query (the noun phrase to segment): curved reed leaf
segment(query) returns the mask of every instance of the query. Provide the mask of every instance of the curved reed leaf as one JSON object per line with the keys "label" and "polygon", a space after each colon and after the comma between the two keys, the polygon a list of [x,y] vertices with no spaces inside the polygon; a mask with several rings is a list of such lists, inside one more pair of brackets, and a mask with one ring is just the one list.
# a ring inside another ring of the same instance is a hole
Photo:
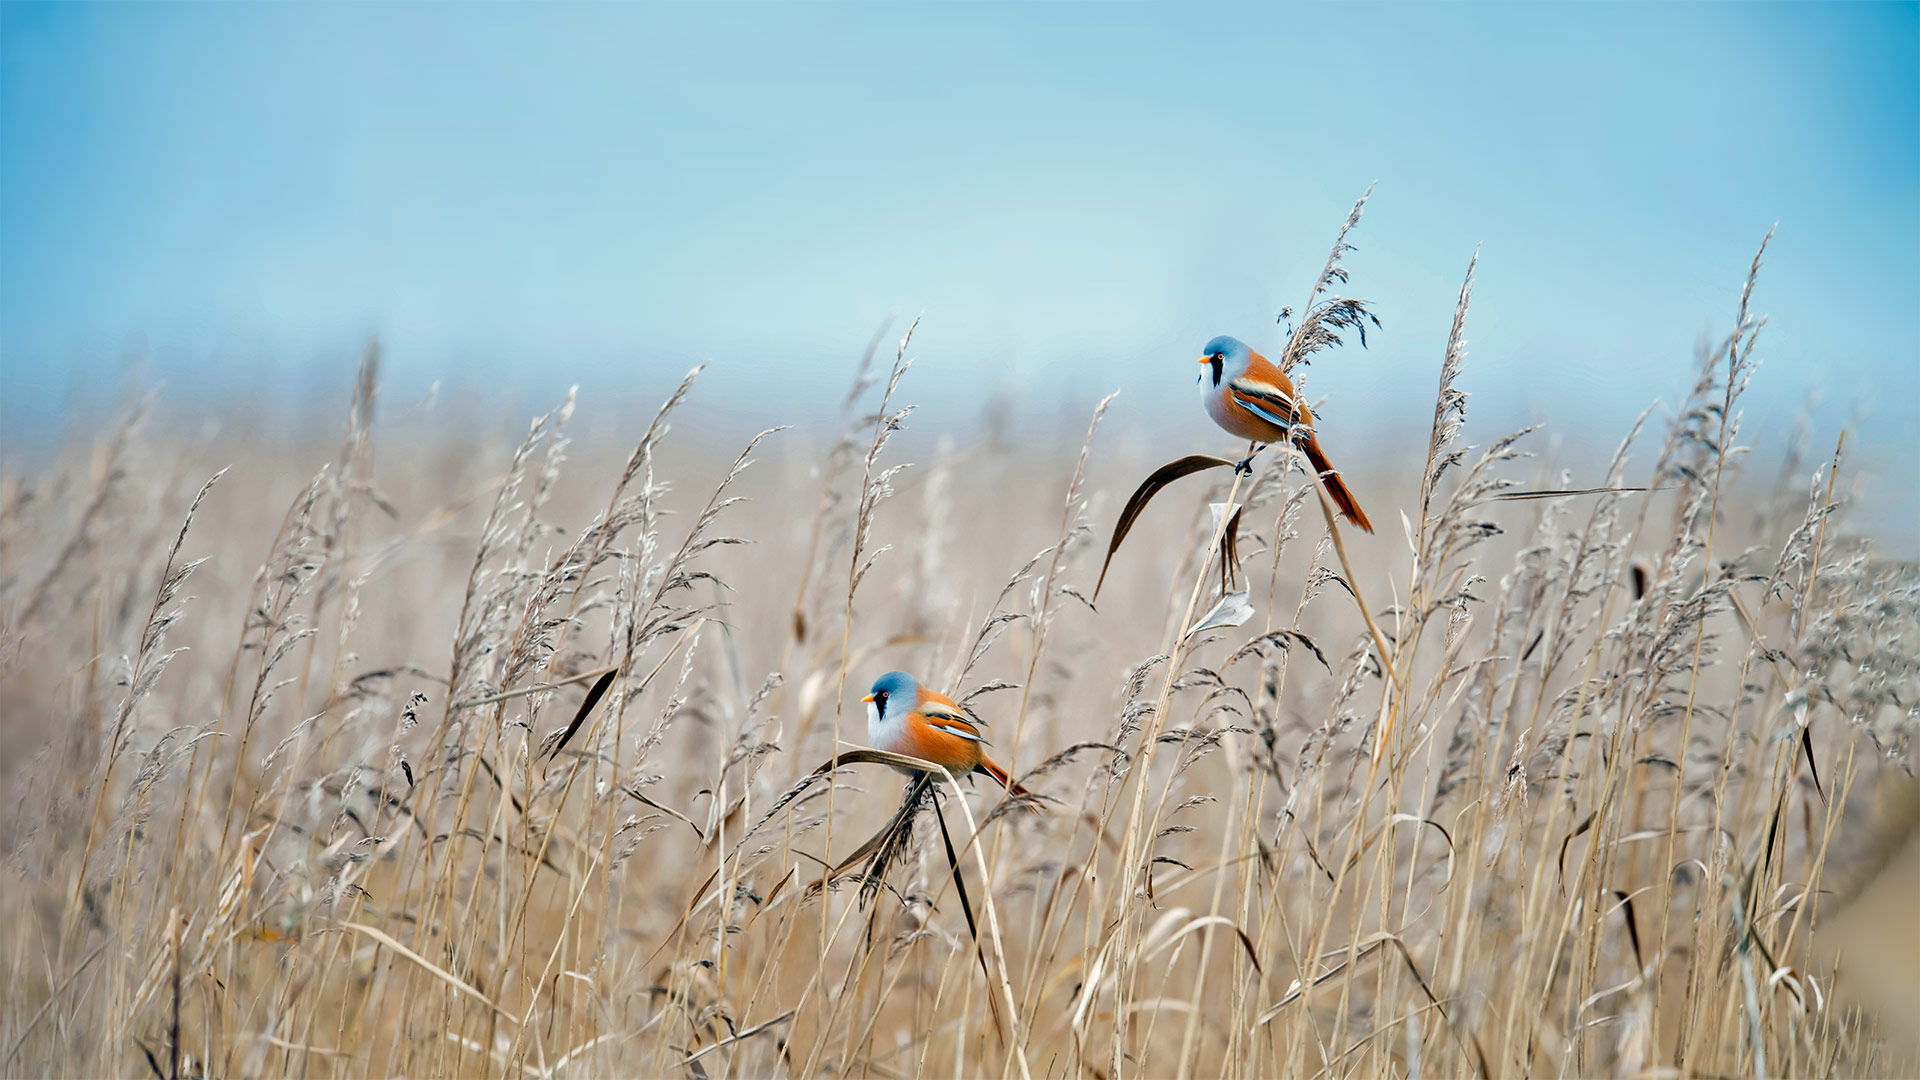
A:
{"label": "curved reed leaf", "polygon": [[1232,467],[1235,463],[1226,459],[1205,455],[1188,455],[1166,464],[1157,469],[1143,481],[1128,500],[1117,520],[1094,595],[1096,603],[1113,557],[1150,500],[1161,490],[1175,481],[1193,473],[1220,466]]}
{"label": "curved reed leaf", "polygon": [[583,700],[574,718],[557,741],[548,755],[550,759],[556,756],[566,744],[577,732],[593,709],[608,690],[619,671],[617,667],[604,673],[593,685]]}
{"label": "curved reed leaf", "polygon": [[1238,534],[1245,508],[1244,503],[1236,508],[1228,522],[1222,537],[1222,547],[1223,555],[1221,564],[1222,586],[1222,594],[1232,592],[1240,565],[1240,557],[1238,551]]}
{"label": "curved reed leaf", "polygon": [[1490,495],[1481,502],[1513,501],[1576,496],[1592,494],[1615,494],[1644,492],[1665,489],[1641,486],[1614,486],[1574,489],[1535,490],[1512,492],[1501,492]]}

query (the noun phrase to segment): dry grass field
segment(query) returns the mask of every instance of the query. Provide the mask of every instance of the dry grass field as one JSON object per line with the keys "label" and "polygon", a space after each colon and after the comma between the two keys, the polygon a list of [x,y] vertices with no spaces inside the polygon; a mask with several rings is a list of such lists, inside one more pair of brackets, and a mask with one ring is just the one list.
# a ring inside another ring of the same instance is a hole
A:
{"label": "dry grass field", "polygon": [[[458,417],[386,416],[371,349],[333,446],[291,444],[264,431],[195,438],[135,409],[42,467],[9,466],[0,485],[0,738],[8,794],[0,821],[0,1074],[76,1076],[938,1076],[1057,1077],[1911,1075],[1916,949],[1909,879],[1920,658],[1920,571],[1879,557],[1846,516],[1858,479],[1833,439],[1764,476],[1744,468],[1739,398],[1766,343],[1745,295],[1728,297],[1733,329],[1661,391],[1668,401],[1586,459],[1542,464],[1532,436],[1463,426],[1470,272],[1437,386],[1427,455],[1351,476],[1379,535],[1332,529],[1310,476],[1272,449],[1249,479],[1208,470],[1158,494],[1091,603],[1120,506],[1153,467],[1084,403],[1086,442],[945,441],[909,462],[912,344],[889,339],[853,377],[840,427],[720,444],[697,373],[620,447],[567,437],[586,391],[506,440]],[[873,858],[854,858],[903,803],[905,778],[871,761],[817,768],[865,743],[865,687],[893,667],[951,693],[985,722],[995,757],[1045,798],[1023,809],[982,780],[940,800],[954,863],[933,813],[920,813]],[[1339,248],[1293,338],[1320,366],[1341,363]],[[1210,503],[1245,507],[1232,545]],[[590,686],[607,690],[569,735]]]}

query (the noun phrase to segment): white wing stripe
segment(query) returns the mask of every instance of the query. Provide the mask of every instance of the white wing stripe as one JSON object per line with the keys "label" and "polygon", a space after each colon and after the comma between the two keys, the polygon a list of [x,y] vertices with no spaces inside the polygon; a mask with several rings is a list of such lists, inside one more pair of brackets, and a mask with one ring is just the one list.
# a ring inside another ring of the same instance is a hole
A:
{"label": "white wing stripe", "polygon": [[963,728],[958,725],[953,725],[930,720],[929,725],[937,730],[947,734],[984,744],[987,742],[976,733],[968,729]]}
{"label": "white wing stripe", "polygon": [[[1229,398],[1237,405],[1272,423],[1289,427],[1300,413],[1292,395],[1270,384],[1252,382],[1243,378],[1229,384]],[[1286,415],[1278,415],[1271,409],[1277,409]]]}

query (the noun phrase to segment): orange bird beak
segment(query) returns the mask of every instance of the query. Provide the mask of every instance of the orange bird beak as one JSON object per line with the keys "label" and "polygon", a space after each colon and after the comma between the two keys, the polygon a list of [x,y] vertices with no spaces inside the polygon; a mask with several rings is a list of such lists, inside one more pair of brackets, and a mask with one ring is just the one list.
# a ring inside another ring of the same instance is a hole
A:
{"label": "orange bird beak", "polygon": [[870,694],[863,697],[862,701],[868,703],[874,702],[874,695]]}
{"label": "orange bird beak", "polygon": [[1197,362],[1201,364],[1207,364],[1212,361],[1212,357],[1208,356],[1200,356]]}

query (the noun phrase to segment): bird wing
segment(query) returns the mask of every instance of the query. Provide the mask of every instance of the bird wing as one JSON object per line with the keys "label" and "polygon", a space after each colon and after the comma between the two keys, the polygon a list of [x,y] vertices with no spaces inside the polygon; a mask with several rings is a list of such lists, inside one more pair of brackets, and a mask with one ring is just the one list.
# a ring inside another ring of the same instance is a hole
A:
{"label": "bird wing", "polygon": [[972,722],[957,706],[930,699],[921,704],[919,711],[929,726],[940,732],[986,745],[987,741],[980,734]]}
{"label": "bird wing", "polygon": [[1228,397],[1233,403],[1270,423],[1283,427],[1290,427],[1299,421],[1300,411],[1291,393],[1277,385],[1245,375],[1228,383]]}

